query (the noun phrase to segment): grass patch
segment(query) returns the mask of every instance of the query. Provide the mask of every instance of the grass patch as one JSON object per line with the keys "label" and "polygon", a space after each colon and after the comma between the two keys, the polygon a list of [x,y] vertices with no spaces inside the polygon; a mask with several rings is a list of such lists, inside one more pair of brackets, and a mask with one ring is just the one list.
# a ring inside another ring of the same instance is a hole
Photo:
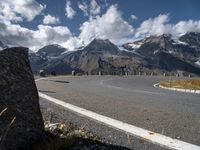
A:
{"label": "grass patch", "polygon": [[175,88],[187,89],[196,90],[200,90],[200,78],[195,78],[195,79],[179,80],[163,81],[162,81],[159,83],[161,86]]}

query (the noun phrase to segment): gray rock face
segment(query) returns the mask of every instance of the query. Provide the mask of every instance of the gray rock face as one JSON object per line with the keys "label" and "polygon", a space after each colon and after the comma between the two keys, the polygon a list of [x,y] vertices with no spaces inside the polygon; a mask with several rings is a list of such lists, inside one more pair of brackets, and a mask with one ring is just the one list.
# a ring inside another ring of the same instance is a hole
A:
{"label": "gray rock face", "polygon": [[[18,48],[14,48],[6,49],[0,52],[0,150],[17,150],[30,149],[30,147],[40,140],[44,138],[44,127],[42,117],[39,106],[39,100],[36,87],[32,73],[29,63],[28,56],[28,49],[20,47]],[[7,109],[3,114],[1,113],[6,107]]]}

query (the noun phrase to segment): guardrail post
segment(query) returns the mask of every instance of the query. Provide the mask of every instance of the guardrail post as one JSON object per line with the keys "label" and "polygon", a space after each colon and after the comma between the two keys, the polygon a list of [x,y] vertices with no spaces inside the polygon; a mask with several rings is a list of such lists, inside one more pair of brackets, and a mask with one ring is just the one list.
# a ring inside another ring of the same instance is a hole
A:
{"label": "guardrail post", "polygon": [[75,76],[75,72],[76,71],[72,70],[72,76]]}

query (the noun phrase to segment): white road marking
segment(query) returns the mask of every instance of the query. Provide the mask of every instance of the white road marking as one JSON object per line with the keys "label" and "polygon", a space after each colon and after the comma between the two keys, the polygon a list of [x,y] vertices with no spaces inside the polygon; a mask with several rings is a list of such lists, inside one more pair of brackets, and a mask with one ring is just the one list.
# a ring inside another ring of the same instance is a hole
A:
{"label": "white road marking", "polygon": [[132,92],[142,93],[147,94],[161,95],[167,95],[165,93],[161,93],[148,91],[142,90],[134,90],[120,87],[116,86],[108,85],[109,84],[104,84],[104,81],[112,80],[114,79],[109,79],[105,80],[101,80],[100,84],[111,88],[114,88],[127,91]]}
{"label": "white road marking", "polygon": [[157,83],[153,85],[156,89],[157,88],[159,87],[159,83]]}
{"label": "white road marking", "polygon": [[159,85],[159,83],[157,83],[153,85],[155,88],[159,88],[168,90],[180,92],[189,93],[196,94],[200,94],[200,90],[194,90],[186,89],[174,88],[170,88]]}
{"label": "white road marking", "polygon": [[44,78],[40,78],[35,80],[36,82],[42,80],[46,79]]}
{"label": "white road marking", "polygon": [[121,121],[110,118],[106,116],[101,115],[91,111],[76,106],[65,102],[61,100],[54,98],[40,92],[39,91],[39,96],[49,101],[66,108],[81,115],[85,116],[97,121],[114,128],[117,129],[121,130],[132,135],[146,140],[150,142],[161,146],[166,148],[178,150],[200,150],[200,146],[198,146],[188,143],[159,134],[151,131],[134,126]]}
{"label": "white road marking", "polygon": [[[136,137],[144,139],[150,142],[161,146],[169,149],[182,150],[200,150],[200,146],[199,146],[182,141],[168,137],[167,136],[144,129],[118,120],[110,118],[111,117],[104,116],[77,106],[67,103],[63,101],[49,96],[43,93],[39,92],[39,96],[44,99],[61,106],[66,108],[69,110],[79,114],[80,115],[85,116],[92,119],[109,126],[116,129],[123,131],[132,135]],[[34,80],[37,81],[43,80],[46,78],[42,78]],[[100,83],[103,84],[103,81]]]}

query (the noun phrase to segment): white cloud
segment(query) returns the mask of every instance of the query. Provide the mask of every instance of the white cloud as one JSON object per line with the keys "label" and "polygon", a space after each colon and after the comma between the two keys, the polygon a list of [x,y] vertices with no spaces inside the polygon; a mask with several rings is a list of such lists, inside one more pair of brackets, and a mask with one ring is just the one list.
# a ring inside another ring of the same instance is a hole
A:
{"label": "white cloud", "polygon": [[100,14],[101,8],[95,0],[91,0],[90,7],[90,15],[93,16]]}
{"label": "white cloud", "polygon": [[62,46],[67,48],[72,51],[73,50],[75,50],[75,48],[79,48],[83,46],[83,44],[81,40],[77,37],[71,37],[70,39],[66,41],[61,44]]}
{"label": "white cloud", "polygon": [[80,28],[81,34],[80,32],[79,38],[85,42],[85,44],[88,44],[91,40],[95,38],[110,39],[112,42],[117,43],[118,43],[126,38],[130,37],[128,36],[133,36],[134,29],[133,28],[129,23],[124,20],[123,21],[122,15],[120,11],[118,11],[117,5],[112,5],[103,16],[97,16],[97,17],[83,23]]}
{"label": "white cloud", "polygon": [[181,21],[174,25],[168,25],[168,28],[172,27],[171,28],[171,34],[175,34],[173,35],[178,36],[184,34],[188,32],[200,32],[200,20],[196,21],[190,20],[186,21]]}
{"label": "white cloud", "polygon": [[66,6],[65,11],[66,9],[66,14],[67,18],[72,19],[73,19],[76,14],[76,12],[72,7],[71,5],[71,1],[67,0],[66,2]]}
{"label": "white cloud", "polygon": [[101,11],[101,8],[99,4],[98,6],[98,2],[97,4],[96,0],[91,0],[89,5],[88,3],[87,5],[86,1],[82,1],[82,3],[78,2],[78,6],[80,10],[81,9],[83,12],[84,16],[88,16],[92,18],[95,17],[97,16],[95,15],[99,15]]}
{"label": "white cloud", "polygon": [[133,15],[131,15],[131,19],[133,20],[137,20],[139,18],[137,16]]}
{"label": "white cloud", "polygon": [[[27,47],[34,51],[35,51],[44,46],[50,44],[59,44],[66,47],[71,49],[77,46],[72,43],[79,45],[78,44],[78,42],[74,42],[75,40],[70,31],[67,27],[63,26],[57,26],[53,27],[48,25],[38,25],[38,26],[37,30],[32,30],[28,29],[16,24],[8,23],[0,23],[1,28],[0,29],[0,39],[4,39],[3,40],[5,43],[6,44],[14,46],[22,46]],[[70,44],[70,40],[71,42],[72,44]]]}
{"label": "white cloud", "polygon": [[86,2],[84,0],[82,3],[78,2],[78,5],[79,9],[83,11],[84,16],[89,16],[88,10],[88,6]]}
{"label": "white cloud", "polygon": [[153,35],[171,34],[174,37],[178,37],[188,32],[200,32],[200,20],[196,21],[192,20],[184,21],[180,21],[174,24],[171,24],[169,23],[170,19],[168,14],[160,14],[160,15],[154,18],[150,18],[150,19],[144,21],[136,31],[135,34],[135,38],[142,38]]}
{"label": "white cloud", "polygon": [[24,18],[28,21],[32,21],[36,16],[40,14],[45,7],[46,6],[44,6],[40,4],[35,0],[1,0],[0,3],[0,20],[15,21],[15,22],[19,21],[23,21],[23,17]]}
{"label": "white cloud", "polygon": [[159,15],[158,17],[151,19],[153,18],[149,18],[149,19],[144,21],[136,31],[136,35],[135,33],[136,38],[140,37],[144,37],[152,35],[159,35],[163,34],[167,32],[167,28],[166,24],[169,20],[169,15],[167,14],[163,14],[165,15]]}
{"label": "white cloud", "polygon": [[48,14],[49,15],[44,16],[43,23],[44,24],[56,24],[60,23],[60,21],[58,17],[52,16]]}

